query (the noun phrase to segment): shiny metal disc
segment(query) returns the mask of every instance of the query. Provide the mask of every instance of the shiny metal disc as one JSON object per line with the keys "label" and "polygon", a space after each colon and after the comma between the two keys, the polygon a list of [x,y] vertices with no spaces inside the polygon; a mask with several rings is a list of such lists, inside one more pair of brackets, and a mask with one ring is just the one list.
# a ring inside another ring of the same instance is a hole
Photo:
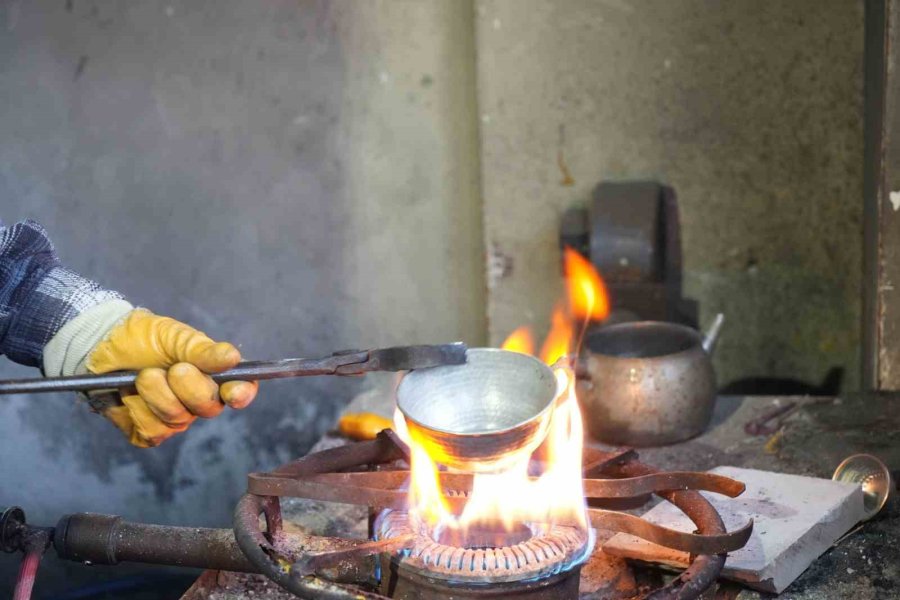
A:
{"label": "shiny metal disc", "polygon": [[879,513],[886,503],[890,495],[893,484],[889,469],[877,458],[868,454],[857,454],[847,458],[838,466],[833,475],[832,480],[858,484],[862,487],[866,515],[864,520],[870,519]]}

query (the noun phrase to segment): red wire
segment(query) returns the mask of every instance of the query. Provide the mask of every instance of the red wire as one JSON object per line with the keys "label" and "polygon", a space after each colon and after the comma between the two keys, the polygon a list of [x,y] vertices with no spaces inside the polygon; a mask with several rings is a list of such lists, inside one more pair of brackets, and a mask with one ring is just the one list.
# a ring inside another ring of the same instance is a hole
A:
{"label": "red wire", "polygon": [[42,556],[42,552],[27,552],[22,561],[14,593],[13,600],[30,600],[33,587],[38,567]]}

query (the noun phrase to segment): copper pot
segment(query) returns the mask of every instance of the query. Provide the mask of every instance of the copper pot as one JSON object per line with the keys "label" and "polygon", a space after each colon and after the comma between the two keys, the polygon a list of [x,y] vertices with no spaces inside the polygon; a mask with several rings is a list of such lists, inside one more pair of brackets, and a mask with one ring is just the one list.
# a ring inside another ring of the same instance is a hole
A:
{"label": "copper pot", "polygon": [[670,444],[688,439],[701,433],[710,422],[716,397],[716,380],[711,361],[711,354],[724,320],[720,313],[705,336],[691,328],[673,323],[648,321],[623,323],[602,328],[590,334],[586,340],[578,392],[588,430],[598,440],[611,444],[635,446],[654,446]]}

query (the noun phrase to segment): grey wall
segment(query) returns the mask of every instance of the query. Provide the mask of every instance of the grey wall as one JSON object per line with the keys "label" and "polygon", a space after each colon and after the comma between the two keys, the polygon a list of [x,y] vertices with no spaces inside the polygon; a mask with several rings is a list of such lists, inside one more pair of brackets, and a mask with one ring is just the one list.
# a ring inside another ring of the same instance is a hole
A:
{"label": "grey wall", "polygon": [[[144,305],[241,344],[246,357],[315,355],[344,347],[454,339],[483,343],[488,305],[490,341],[498,342],[517,325],[530,322],[541,332],[558,293],[557,224],[564,208],[587,201],[597,181],[653,177],[675,187],[681,200],[687,295],[700,300],[704,319],[721,310],[730,318],[715,362],[722,381],[760,375],[819,380],[830,366],[844,366],[852,388],[857,374],[862,194],[862,0],[567,0],[561,3],[532,0],[310,2],[298,0],[130,2],[71,0],[4,0],[0,6],[0,217],[8,221],[29,216],[45,222],[67,263]],[[108,425],[65,396],[0,399],[0,506],[21,502],[36,522],[49,522],[65,511],[94,510],[165,523],[224,525],[248,472],[302,453],[364,382],[325,380],[266,383],[255,406],[194,427],[190,433],[150,452],[132,449]],[[482,241],[514,266],[506,278],[489,277],[485,298]],[[41,578],[41,594],[73,583]],[[0,577],[9,577],[15,558],[0,556]],[[0,376],[33,374],[3,363]],[[575,181],[565,186],[559,155]]]}
{"label": "grey wall", "polygon": [[[484,304],[474,80],[472,7],[466,2],[391,2],[339,3],[290,0],[258,2],[28,0],[2,2],[0,10],[0,217],[8,222],[31,216],[48,227],[66,264],[158,312],[183,319],[214,336],[236,341],[246,357],[315,356],[343,348],[462,339],[477,345],[484,339]],[[66,396],[0,398],[0,505],[21,504],[35,523],[51,523],[64,512],[88,510],[165,523],[225,526],[248,473],[302,454],[333,420],[336,411],[364,382],[318,379],[264,384],[253,407],[193,426],[190,432],[152,450],[131,449],[111,426]],[[0,377],[36,375],[3,361]],[[67,584],[41,578],[41,594]],[[16,557],[0,557],[7,578]]]}
{"label": "grey wall", "polygon": [[[861,0],[575,0],[549,3],[538,0],[478,0],[477,5],[478,73],[486,243],[490,251],[511,261],[508,277],[490,279],[489,314],[491,341],[497,343],[516,326],[529,322],[542,332],[559,291],[558,220],[567,207],[588,202],[594,185],[603,180],[654,179],[674,187],[680,200],[686,296],[699,300],[704,323],[721,310],[728,319],[714,362],[722,384],[745,377],[778,377],[820,382],[830,367],[844,368],[846,389],[858,384],[859,362],[862,184],[862,86],[863,4]],[[567,182],[558,163],[559,155],[575,182]]]}

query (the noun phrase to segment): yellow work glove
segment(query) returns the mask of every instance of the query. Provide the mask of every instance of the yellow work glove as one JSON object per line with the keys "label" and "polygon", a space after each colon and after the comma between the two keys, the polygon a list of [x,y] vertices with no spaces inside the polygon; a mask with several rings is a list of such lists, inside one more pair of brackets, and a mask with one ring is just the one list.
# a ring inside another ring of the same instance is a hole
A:
{"label": "yellow work glove", "polygon": [[385,429],[391,428],[393,424],[391,420],[376,414],[363,412],[365,413],[348,413],[341,416],[338,422],[338,429],[341,434],[351,439],[360,440],[368,440],[375,439],[378,433]]}
{"label": "yellow work glove", "polygon": [[140,370],[134,389],[120,390],[121,404],[92,401],[92,405],[124,432],[133,445],[141,447],[155,446],[172,436],[187,429],[197,417],[210,418],[219,415],[226,405],[240,410],[250,404],[256,395],[258,386],[257,382],[233,381],[218,385],[204,373],[214,373],[233,368],[241,359],[239,350],[227,342],[215,342],[201,332],[171,318],[158,316],[144,309],[133,309],[88,353],[84,366],[87,371],[98,374],[122,370]]}

